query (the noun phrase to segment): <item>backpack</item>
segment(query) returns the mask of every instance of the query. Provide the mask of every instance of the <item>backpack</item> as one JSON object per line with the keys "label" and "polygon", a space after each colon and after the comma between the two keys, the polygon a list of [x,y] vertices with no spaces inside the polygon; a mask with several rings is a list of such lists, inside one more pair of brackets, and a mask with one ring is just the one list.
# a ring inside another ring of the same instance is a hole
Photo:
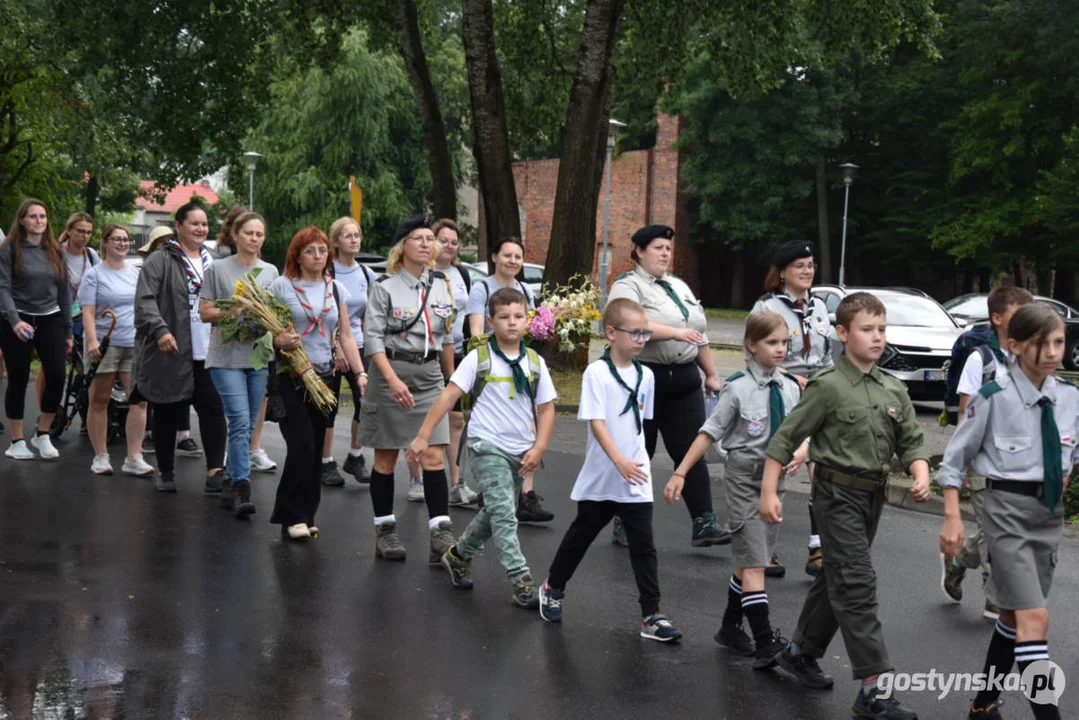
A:
{"label": "backpack", "polygon": [[990,328],[978,328],[962,333],[953,345],[950,359],[946,361],[943,368],[947,372],[944,402],[945,408],[939,419],[940,426],[954,425],[958,424],[959,395],[958,384],[968,358],[972,352],[978,352],[982,358],[983,367],[981,384],[983,385],[995,378],[996,368],[996,360],[988,342],[995,330]]}

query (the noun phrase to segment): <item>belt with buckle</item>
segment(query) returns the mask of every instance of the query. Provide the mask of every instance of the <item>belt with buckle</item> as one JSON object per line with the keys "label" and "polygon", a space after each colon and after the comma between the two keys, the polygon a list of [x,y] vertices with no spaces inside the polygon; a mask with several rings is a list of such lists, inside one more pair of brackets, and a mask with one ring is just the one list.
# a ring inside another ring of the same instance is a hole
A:
{"label": "belt with buckle", "polygon": [[1007,492],[1034,497],[1040,499],[1044,497],[1044,483],[1035,481],[1021,481],[987,478],[986,481],[987,488],[1000,491]]}
{"label": "belt with buckle", "polygon": [[815,479],[824,480],[836,485],[840,485],[867,492],[882,492],[886,486],[887,476],[878,476],[877,480],[845,473],[823,466],[818,463],[816,467]]}
{"label": "belt with buckle", "polygon": [[415,352],[399,351],[388,349],[386,352],[390,360],[401,360],[415,364],[424,364],[436,359],[439,355],[438,351],[431,350],[426,353],[420,352]]}

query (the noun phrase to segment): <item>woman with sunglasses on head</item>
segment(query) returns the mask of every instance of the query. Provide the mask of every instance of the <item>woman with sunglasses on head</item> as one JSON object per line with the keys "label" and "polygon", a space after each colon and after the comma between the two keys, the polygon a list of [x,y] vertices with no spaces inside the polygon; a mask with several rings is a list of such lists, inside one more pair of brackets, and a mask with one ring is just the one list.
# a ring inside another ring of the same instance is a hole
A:
{"label": "woman with sunglasses on head", "polygon": [[[107,448],[108,408],[117,374],[126,393],[130,391],[135,339],[134,306],[139,270],[126,264],[125,259],[131,243],[129,231],[121,225],[109,224],[102,229],[101,248],[103,261],[88,270],[81,278],[78,300],[81,308],[85,339],[84,348],[84,366],[88,368],[94,362],[99,362],[96,374],[89,388],[90,405],[87,416],[89,435],[95,454],[91,467],[93,474],[112,475],[113,470]],[[143,460],[141,446],[146,424],[146,402],[132,402],[129,406],[126,424],[127,455],[121,470],[126,474],[145,477],[153,474],[154,468]],[[107,350],[102,354],[100,345],[114,322]],[[106,309],[115,314],[115,321],[101,315]]]}
{"label": "woman with sunglasses on head", "polygon": [[62,398],[67,355],[73,347],[70,291],[62,257],[63,251],[53,234],[44,202],[27,198],[17,211],[15,223],[0,247],[0,341],[9,378],[5,399],[5,407],[11,429],[12,442],[5,454],[10,458],[23,460],[35,457],[24,439],[25,392],[28,384],[33,351],[37,351],[45,379],[36,434],[30,441],[44,459],[56,459],[60,455],[52,444],[48,433]]}

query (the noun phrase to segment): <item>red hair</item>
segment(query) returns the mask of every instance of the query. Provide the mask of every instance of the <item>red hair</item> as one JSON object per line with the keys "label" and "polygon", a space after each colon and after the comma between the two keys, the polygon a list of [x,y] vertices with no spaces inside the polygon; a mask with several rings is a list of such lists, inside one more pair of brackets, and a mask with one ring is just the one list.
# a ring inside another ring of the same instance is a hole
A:
{"label": "red hair", "polygon": [[[318,243],[325,245],[329,250],[330,244],[328,238],[322,230],[312,224],[300,230],[293,236],[287,251],[283,273],[284,277],[297,278],[303,276],[300,264],[300,255],[307,246]],[[330,263],[332,258],[331,254],[327,252],[325,265],[323,269],[323,274],[328,276]]]}

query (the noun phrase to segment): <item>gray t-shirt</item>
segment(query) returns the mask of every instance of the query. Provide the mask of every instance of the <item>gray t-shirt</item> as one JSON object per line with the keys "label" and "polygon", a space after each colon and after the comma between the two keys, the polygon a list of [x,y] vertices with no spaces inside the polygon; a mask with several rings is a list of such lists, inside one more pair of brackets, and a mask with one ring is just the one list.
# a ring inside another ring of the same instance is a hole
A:
{"label": "gray t-shirt", "polygon": [[82,275],[78,297],[78,301],[81,306],[93,305],[95,309],[95,320],[96,336],[99,342],[103,339],[111,323],[110,319],[100,317],[103,310],[110,309],[116,314],[117,320],[109,341],[112,346],[128,348],[134,346],[135,335],[134,318],[134,306],[139,270],[131,265],[118,270],[100,264],[92,267]]}
{"label": "gray t-shirt", "polygon": [[[261,287],[269,288],[279,276],[277,269],[269,263],[259,260],[253,268],[241,265],[233,255],[214,262],[206,269],[199,298],[210,300],[229,298],[235,294],[235,283],[256,267],[262,269],[256,281]],[[251,367],[249,357],[253,349],[253,343],[221,343],[219,326],[213,325],[211,332],[210,346],[206,358],[206,368],[247,369]]]}
{"label": "gray t-shirt", "polygon": [[[502,288],[502,287],[493,276],[488,277],[472,286],[467,305],[467,315],[480,314],[485,320],[485,332],[491,332],[491,326],[486,322],[489,300],[491,294]],[[530,290],[519,281],[515,279],[512,288],[524,294],[527,300],[527,309],[535,309],[535,302]]]}
{"label": "gray t-shirt", "polygon": [[[332,358],[332,342],[337,326],[339,311],[330,286],[325,280],[310,282],[297,278],[279,277],[269,288],[271,293],[284,301],[291,310],[296,332],[301,333],[303,346],[312,364],[322,371],[327,368]],[[350,299],[349,291],[338,281],[333,281],[340,301],[347,306]]]}
{"label": "gray t-shirt", "polygon": [[366,309],[369,287],[377,280],[372,270],[355,261],[352,266],[345,266],[334,259],[334,272],[336,280],[349,291],[350,300],[347,304],[350,318],[350,326],[358,347],[362,349],[364,345],[363,334],[363,317]]}

